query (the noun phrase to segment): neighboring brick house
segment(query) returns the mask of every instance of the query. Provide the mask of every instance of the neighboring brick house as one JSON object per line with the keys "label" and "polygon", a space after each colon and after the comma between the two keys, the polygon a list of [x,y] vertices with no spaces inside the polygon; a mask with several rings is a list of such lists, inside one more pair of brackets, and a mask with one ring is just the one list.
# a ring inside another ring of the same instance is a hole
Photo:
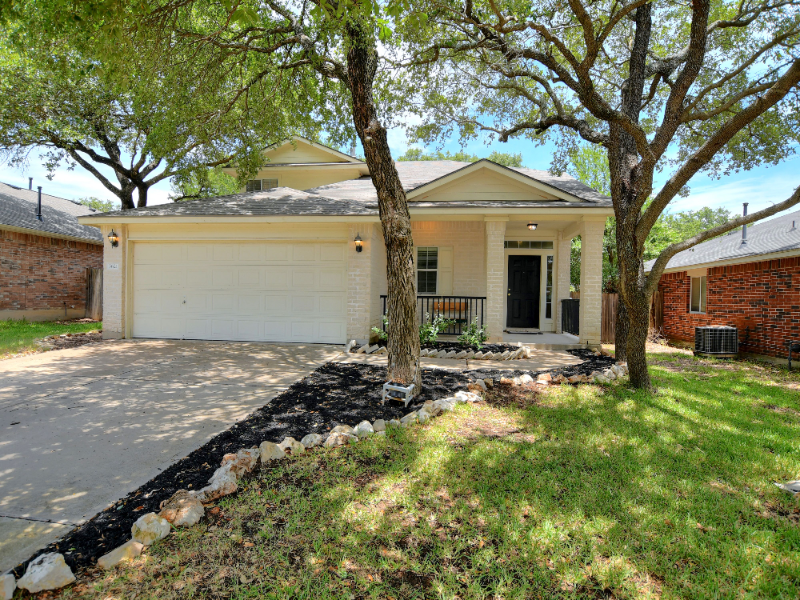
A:
{"label": "neighboring brick house", "polygon": [[46,320],[85,317],[87,268],[102,268],[102,236],[96,228],[80,225],[77,220],[78,216],[94,214],[95,210],[70,200],[45,194],[41,194],[41,220],[38,216],[38,191],[0,183],[0,319]]}
{"label": "neighboring brick house", "polygon": [[[344,343],[370,339],[372,326],[379,325],[387,302],[386,255],[375,189],[365,162],[299,137],[266,150],[264,166],[239,194],[81,217],[79,222],[101,228],[105,242],[104,299],[104,337]],[[611,200],[567,175],[556,177],[545,171],[505,167],[486,160],[470,163],[450,161],[397,162],[396,166],[408,200],[414,245],[419,315],[444,314],[462,326],[476,318],[487,326],[492,342],[523,334],[532,342],[553,338],[556,343],[599,346],[601,333],[602,243],[605,220],[614,213]],[[578,339],[561,333],[560,299],[569,298],[570,240],[578,234],[582,237],[580,327]],[[120,240],[113,248],[106,238],[113,230]]]}
{"label": "neighboring brick house", "polygon": [[663,332],[666,337],[690,342],[694,340],[694,327],[709,325],[724,325],[738,327],[740,351],[785,359],[788,340],[800,340],[800,211],[746,227],[746,241],[742,231],[735,231],[678,254],[671,259],[659,283],[663,298]]}

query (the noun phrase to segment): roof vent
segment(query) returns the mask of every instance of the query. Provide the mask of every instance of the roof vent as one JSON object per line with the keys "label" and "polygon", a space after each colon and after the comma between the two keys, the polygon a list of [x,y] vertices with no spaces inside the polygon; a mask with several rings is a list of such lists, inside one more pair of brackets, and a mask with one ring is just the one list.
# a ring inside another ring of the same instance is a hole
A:
{"label": "roof vent", "polygon": [[33,188],[33,177],[29,177],[29,190],[32,190]]}
{"label": "roof vent", "polygon": [[[747,225],[745,224],[742,229],[742,244],[747,244]],[[743,216],[747,216],[747,212],[748,204],[747,202],[743,203]]]}
{"label": "roof vent", "polygon": [[37,186],[38,192],[38,199],[36,217],[39,221],[42,221],[42,201],[41,194],[42,186]]}
{"label": "roof vent", "polygon": [[790,231],[794,231],[796,228],[795,223],[795,219],[794,221],[793,219],[792,224]]}

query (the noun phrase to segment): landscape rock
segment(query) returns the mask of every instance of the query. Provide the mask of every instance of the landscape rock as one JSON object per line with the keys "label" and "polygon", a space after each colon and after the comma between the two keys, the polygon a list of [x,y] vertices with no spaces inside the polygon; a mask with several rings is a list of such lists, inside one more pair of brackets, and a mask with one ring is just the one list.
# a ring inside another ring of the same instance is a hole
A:
{"label": "landscape rock", "polygon": [[159,516],[165,519],[177,527],[182,526],[191,526],[197,524],[204,517],[205,510],[201,501],[186,490],[180,490],[162,504]]}
{"label": "landscape rock", "polygon": [[283,459],[286,455],[282,448],[273,442],[265,441],[259,445],[260,456],[262,463],[270,460]]}
{"label": "landscape rock", "polygon": [[124,561],[138,557],[142,552],[144,545],[134,540],[130,540],[101,557],[97,562],[97,566],[104,569],[109,569]]}
{"label": "landscape rock", "polygon": [[511,378],[505,377],[501,377],[500,380],[500,384],[503,385],[514,385],[515,381]]}
{"label": "landscape rock", "polygon": [[169,522],[155,513],[147,513],[138,519],[133,525],[131,530],[133,540],[147,546],[151,545],[156,541],[165,537],[170,533],[171,529]]}
{"label": "landscape rock", "polygon": [[386,430],[386,424],[384,420],[382,419],[377,419],[373,424],[372,426],[375,433],[378,433]]}
{"label": "landscape rock", "polygon": [[345,349],[345,353],[349,353],[355,347],[357,343],[356,340],[352,340],[346,344]]}
{"label": "landscape rock", "polygon": [[617,378],[624,377],[626,374],[626,370],[621,366],[616,364],[611,367],[611,371],[614,373]]}
{"label": "landscape rock", "polygon": [[292,437],[286,437],[278,446],[284,453],[289,454],[294,456],[303,454],[306,448],[303,444]]}
{"label": "landscape rock", "polygon": [[467,359],[471,359],[474,358],[475,354],[475,352],[470,350],[471,351],[468,351],[465,358]]}
{"label": "landscape rock", "polygon": [[560,374],[555,377],[553,381],[554,381],[559,384],[565,383],[568,381],[566,377],[562,374]]}
{"label": "landscape rock", "polygon": [[461,403],[470,402],[481,402],[481,397],[473,392],[463,391],[459,391],[454,395],[458,402],[463,402]]}
{"label": "landscape rock", "polygon": [[380,347],[380,346],[376,344],[372,346],[369,346],[365,352],[367,354],[371,354],[377,351]]}
{"label": "landscape rock", "polygon": [[330,433],[343,433],[351,435],[354,435],[354,429],[350,426],[345,424],[336,426],[332,429]]}
{"label": "landscape rock", "polygon": [[384,346],[381,347],[373,353],[376,355],[381,355],[388,354],[388,349]]}
{"label": "landscape rock", "polygon": [[11,600],[14,594],[16,587],[16,581],[14,575],[10,572],[0,576],[0,600]]}
{"label": "landscape rock", "polygon": [[604,377],[611,381],[615,380],[617,377],[616,373],[615,373],[610,369],[606,369],[603,373]]}
{"label": "landscape rock", "polygon": [[384,436],[386,435],[386,431],[384,430],[382,431],[376,431],[375,434],[377,436]]}
{"label": "landscape rock", "polygon": [[420,423],[424,423],[433,417],[425,408],[422,408],[417,411],[417,421]]}
{"label": "landscape rock", "polygon": [[455,350],[451,350],[446,353],[444,357],[445,358],[451,359],[456,357],[457,352]]}
{"label": "landscape rock", "polygon": [[230,463],[232,472],[239,477],[251,472],[256,467],[261,452],[256,448],[251,449],[243,449],[234,454],[232,453],[225,455],[222,460],[222,467]]}
{"label": "landscape rock", "polygon": [[338,447],[349,444],[352,441],[357,441],[358,438],[355,436],[347,433],[341,432],[332,432],[325,441],[324,446],[330,448]]}
{"label": "landscape rock", "polygon": [[372,435],[375,431],[372,425],[369,421],[364,420],[357,425],[354,429],[354,432],[357,437],[362,438]]}
{"label": "landscape rock", "polygon": [[300,442],[305,448],[312,448],[321,445],[323,442],[323,436],[314,432],[303,437]]}
{"label": "landscape rock", "polygon": [[433,406],[437,408],[442,412],[450,411],[454,409],[456,403],[455,399],[442,398],[444,399],[439,399],[433,402]]}
{"label": "landscape rock", "polygon": [[203,503],[209,503],[221,497],[235,493],[238,489],[237,478],[236,474],[233,472],[231,462],[215,471],[209,481],[209,485],[196,492],[189,493]]}
{"label": "landscape rock", "polygon": [[493,388],[494,386],[494,380],[489,378],[485,378],[487,379],[483,379],[483,381],[487,387],[488,388]]}
{"label": "landscape rock", "polygon": [[467,351],[463,350],[459,352],[455,355],[456,360],[457,359],[461,359],[466,358],[467,354]]}
{"label": "landscape rock", "polygon": [[550,383],[552,380],[552,375],[549,373],[542,373],[537,375],[537,381],[542,382]]}
{"label": "landscape rock", "polygon": [[508,360],[511,353],[510,351],[504,351],[500,356],[500,360]]}
{"label": "landscape rock", "polygon": [[75,581],[75,577],[61,553],[46,553],[37,557],[28,564],[25,574],[17,582],[17,588],[26,590],[31,593],[61,588]]}
{"label": "landscape rock", "polygon": [[406,415],[400,419],[400,423],[405,426],[417,422],[418,418],[416,410]]}
{"label": "landscape rock", "polygon": [[429,356],[428,355],[428,349],[421,349],[420,352],[420,356],[421,358]]}
{"label": "landscape rock", "polygon": [[486,352],[483,356],[483,359],[487,360],[491,360],[494,359],[494,353],[490,352]]}
{"label": "landscape rock", "polygon": [[523,385],[528,385],[533,383],[534,381],[533,377],[532,376],[526,373],[519,377],[520,384]]}
{"label": "landscape rock", "polygon": [[483,359],[484,357],[484,353],[481,351],[479,351],[474,354],[474,358],[478,360]]}
{"label": "landscape rock", "polygon": [[356,354],[361,354],[366,353],[370,346],[368,343],[358,348],[358,351],[357,349]]}
{"label": "landscape rock", "polygon": [[439,416],[442,412],[442,409],[438,407],[434,401],[429,400],[424,403],[423,408],[433,417]]}
{"label": "landscape rock", "polygon": [[397,419],[391,419],[388,424],[397,427],[399,427],[403,424]]}
{"label": "landscape rock", "polygon": [[487,386],[486,381],[481,379],[478,379],[474,381],[475,385],[485,391],[487,390]]}
{"label": "landscape rock", "polygon": [[606,384],[610,383],[610,380],[602,374],[598,374],[594,379],[595,382],[598,383],[602,384]]}

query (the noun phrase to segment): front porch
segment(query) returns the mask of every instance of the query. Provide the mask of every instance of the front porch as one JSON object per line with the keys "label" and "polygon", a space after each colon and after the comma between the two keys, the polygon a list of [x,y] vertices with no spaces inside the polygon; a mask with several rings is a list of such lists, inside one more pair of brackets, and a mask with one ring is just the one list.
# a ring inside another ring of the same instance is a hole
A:
{"label": "front porch", "polygon": [[[483,216],[479,220],[447,221],[412,221],[419,291],[417,307],[419,323],[439,315],[455,321],[455,325],[444,332],[443,340],[457,336],[474,320],[487,329],[490,343],[519,343],[542,349],[598,348],[601,342],[602,242],[606,215],[551,215],[518,215],[505,217]],[[385,255],[382,240],[373,238],[377,243],[378,293],[374,297],[373,325],[381,326],[388,304],[385,276]],[[580,275],[581,302],[569,302],[572,238],[581,236]]]}

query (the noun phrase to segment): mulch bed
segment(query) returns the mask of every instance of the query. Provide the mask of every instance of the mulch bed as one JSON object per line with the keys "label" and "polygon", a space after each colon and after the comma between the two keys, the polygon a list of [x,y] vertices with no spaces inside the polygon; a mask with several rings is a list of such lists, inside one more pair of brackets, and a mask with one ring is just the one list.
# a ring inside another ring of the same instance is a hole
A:
{"label": "mulch bed", "polygon": [[[19,578],[30,560],[45,552],[62,552],[73,571],[93,566],[99,557],[129,540],[133,523],[143,514],[159,511],[161,502],[169,498],[180,489],[200,489],[205,486],[225,454],[258,445],[263,441],[279,442],[289,436],[299,439],[309,433],[324,434],[338,424],[355,425],[363,420],[399,418],[422,405],[426,401],[446,397],[466,387],[470,379],[507,377],[522,374],[524,371],[504,371],[481,369],[467,372],[424,369],[422,392],[407,409],[399,402],[380,403],[382,384],[387,380],[386,367],[357,364],[328,363],[299,381],[246,418],[220,434],[84,524],[71,531],[64,537],[36,553],[14,569],[15,576]],[[599,357],[587,350],[570,350],[572,354],[586,360],[583,364],[561,369],[526,372],[534,374],[540,372],[563,373],[567,376],[606,368],[615,362],[611,357]]]}
{"label": "mulch bed", "polygon": [[[407,409],[399,402],[380,403],[382,384],[386,381],[387,373],[384,367],[330,363],[323,366],[291,387],[246,418],[168,468],[148,482],[64,537],[33,555],[30,560],[45,552],[62,552],[73,571],[93,565],[99,557],[130,539],[132,524],[143,514],[159,511],[161,503],[180,489],[199,489],[205,486],[213,473],[219,466],[224,454],[259,445],[263,441],[281,442],[287,435],[299,439],[309,433],[325,433],[338,424],[355,425],[364,420],[401,418],[426,401],[449,396],[459,389],[465,389],[469,378],[460,372],[423,369],[423,391]],[[28,560],[14,569],[15,576],[20,577],[24,572]]]}
{"label": "mulch bed", "polygon": [[[471,346],[462,344],[457,341],[435,341],[437,342],[422,344],[421,349],[449,350],[457,350],[455,351],[467,350],[487,352],[500,353],[507,351],[516,351],[520,347],[513,344],[482,344],[480,348],[474,345]],[[376,343],[380,346],[386,346],[386,340],[380,340]],[[358,346],[353,349],[354,353],[358,348]]]}
{"label": "mulch bed", "polygon": [[[463,372],[475,378],[485,378],[498,379],[502,377],[513,377],[527,373],[533,375],[541,373],[562,374],[566,377],[577,375],[589,375],[593,372],[607,369],[616,362],[613,357],[596,355],[593,351],[585,349],[574,349],[565,351],[585,361],[577,365],[554,369],[530,370],[500,370],[489,367],[478,367]],[[492,361],[469,361],[470,365],[483,363],[488,364]],[[514,361],[502,363],[513,365]]]}
{"label": "mulch bed", "polygon": [[60,350],[82,346],[88,344],[102,341],[102,332],[90,332],[92,333],[72,334],[68,334],[64,337],[59,336],[48,340],[53,347],[53,350]]}

